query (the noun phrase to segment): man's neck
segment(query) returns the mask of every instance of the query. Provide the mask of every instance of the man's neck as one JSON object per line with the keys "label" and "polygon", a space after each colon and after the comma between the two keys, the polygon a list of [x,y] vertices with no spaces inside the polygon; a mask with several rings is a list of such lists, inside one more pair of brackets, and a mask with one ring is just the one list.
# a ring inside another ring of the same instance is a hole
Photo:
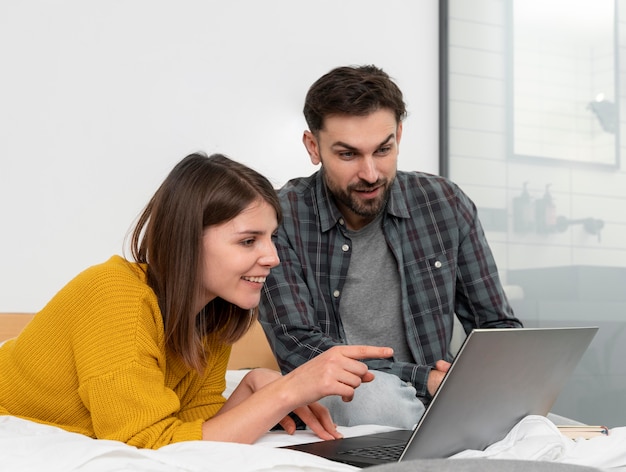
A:
{"label": "man's neck", "polygon": [[377,215],[371,216],[363,216],[358,214],[354,212],[349,208],[345,205],[335,200],[337,206],[345,221],[347,229],[353,231],[357,231],[368,225],[370,223],[375,219]]}

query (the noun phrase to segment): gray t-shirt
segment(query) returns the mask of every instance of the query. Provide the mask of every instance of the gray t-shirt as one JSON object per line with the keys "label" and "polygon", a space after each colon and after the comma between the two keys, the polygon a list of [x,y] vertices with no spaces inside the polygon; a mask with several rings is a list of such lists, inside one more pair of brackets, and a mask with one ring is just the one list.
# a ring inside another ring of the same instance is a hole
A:
{"label": "gray t-shirt", "polygon": [[414,362],[406,341],[405,325],[402,318],[400,278],[396,261],[386,242],[382,229],[382,214],[365,227],[357,231],[348,230],[346,234],[352,240],[352,253],[346,281],[343,290],[339,311],[348,343],[387,346],[394,348],[394,357],[395,361]]}

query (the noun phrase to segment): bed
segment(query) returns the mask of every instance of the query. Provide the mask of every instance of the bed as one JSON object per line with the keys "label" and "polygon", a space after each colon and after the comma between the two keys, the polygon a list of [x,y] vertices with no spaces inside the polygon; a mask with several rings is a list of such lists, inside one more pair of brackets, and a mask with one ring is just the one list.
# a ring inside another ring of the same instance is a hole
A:
{"label": "bed", "polygon": [[[247,445],[202,441],[193,441],[169,445],[157,450],[138,449],[116,441],[96,440],[57,428],[10,416],[0,416],[0,469],[10,471],[124,471],[182,471],[186,472],[207,471],[302,471],[310,472],[359,470],[355,467],[327,460],[304,453],[280,448],[285,445],[315,441],[316,437],[310,431],[298,431],[292,436],[280,431],[269,432],[253,445]],[[552,421],[544,417],[528,416],[516,425],[503,440],[482,451],[464,451],[447,460],[412,461],[375,467],[368,470],[402,471],[417,470],[462,470],[466,471],[503,470],[511,471],[554,470],[626,470],[626,428],[613,428],[608,436],[573,440],[562,435]],[[229,395],[248,369],[258,367],[277,368],[260,326],[256,325],[245,337],[234,346],[227,374],[227,388],[225,394]],[[0,314],[0,342],[16,335],[33,316],[28,314]],[[378,425],[363,425],[339,429],[346,436],[354,436],[392,429]]]}

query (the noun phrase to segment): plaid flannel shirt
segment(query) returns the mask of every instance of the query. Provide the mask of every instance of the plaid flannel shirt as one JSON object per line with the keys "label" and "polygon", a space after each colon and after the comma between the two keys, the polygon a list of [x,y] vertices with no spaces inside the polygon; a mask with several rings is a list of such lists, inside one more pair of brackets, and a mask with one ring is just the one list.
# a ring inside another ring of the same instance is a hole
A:
{"label": "plaid flannel shirt", "polygon": [[[434,363],[440,359],[452,360],[449,350],[455,314],[467,333],[473,328],[521,327],[520,321],[514,316],[500,282],[496,265],[473,203],[457,185],[444,178],[426,173],[398,171],[384,214],[383,233],[398,264],[402,296],[401,303],[407,341],[414,363],[396,362],[391,359],[377,359],[365,361],[371,369],[387,371],[414,385],[419,396],[428,398],[427,377]],[[351,242],[346,235],[344,220],[323,182],[322,169],[309,177],[290,180],[279,192],[284,213],[284,220],[274,240],[281,262],[268,276],[261,298],[259,317],[283,372],[288,372],[334,345],[346,343],[339,310],[340,301],[350,262]]]}

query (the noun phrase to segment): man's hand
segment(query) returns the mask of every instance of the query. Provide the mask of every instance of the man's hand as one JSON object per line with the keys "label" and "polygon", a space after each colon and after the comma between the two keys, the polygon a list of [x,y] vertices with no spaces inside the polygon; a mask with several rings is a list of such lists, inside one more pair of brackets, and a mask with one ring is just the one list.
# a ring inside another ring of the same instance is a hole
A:
{"label": "man's hand", "polygon": [[431,396],[435,396],[434,395],[442,382],[445,375],[448,371],[451,365],[448,361],[440,360],[435,363],[434,367],[430,372],[427,383],[427,389]]}

